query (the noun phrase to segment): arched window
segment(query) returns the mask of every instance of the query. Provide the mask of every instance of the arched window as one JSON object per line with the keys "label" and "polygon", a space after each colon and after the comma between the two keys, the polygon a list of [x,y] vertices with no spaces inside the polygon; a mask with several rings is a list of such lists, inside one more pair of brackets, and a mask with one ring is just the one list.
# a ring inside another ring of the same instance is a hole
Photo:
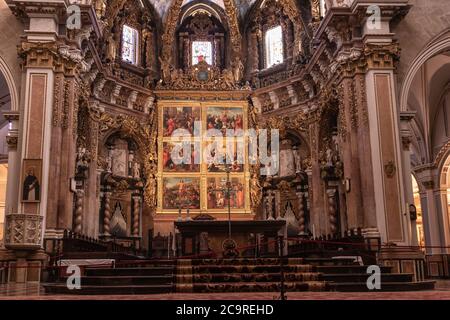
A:
{"label": "arched window", "polygon": [[319,7],[320,11],[320,17],[323,18],[325,16],[326,12],[326,7],[325,0],[320,0],[319,4],[320,8]]}
{"label": "arched window", "polygon": [[192,65],[196,65],[200,62],[205,61],[207,64],[212,65],[213,63],[212,44],[211,41],[193,41],[192,44]]}
{"label": "arched window", "polygon": [[138,60],[138,31],[135,29],[124,24],[122,32],[122,49],[121,56],[123,61],[133,64],[137,64]]}
{"label": "arched window", "polygon": [[282,27],[278,26],[273,28],[266,31],[265,38],[265,45],[266,65],[266,69],[278,64],[282,63],[284,59],[283,48],[283,42]]}

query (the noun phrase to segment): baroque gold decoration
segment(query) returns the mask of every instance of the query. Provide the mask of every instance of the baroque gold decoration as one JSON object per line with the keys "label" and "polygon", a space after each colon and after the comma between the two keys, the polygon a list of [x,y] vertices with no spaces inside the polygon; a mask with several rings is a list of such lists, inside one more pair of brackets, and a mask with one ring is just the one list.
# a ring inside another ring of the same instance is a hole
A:
{"label": "baroque gold decoration", "polygon": [[[248,89],[245,87],[241,87],[236,84],[232,69],[225,69],[222,71],[217,67],[208,65],[207,63],[203,61],[198,64],[188,68],[185,72],[181,69],[173,69],[168,77],[164,76],[165,80],[158,83],[157,89],[172,90],[231,90]],[[163,74],[170,71],[163,71]]]}
{"label": "baroque gold decoration", "polygon": [[124,115],[113,116],[100,110],[100,109],[93,107],[90,110],[90,116],[95,122],[99,124],[99,132],[102,135],[111,130],[121,131],[125,135],[133,138],[136,142],[144,162],[144,170],[146,179],[146,183],[144,187],[144,195],[147,205],[152,209],[156,207],[156,195],[157,153],[157,125],[156,112],[154,112],[144,121],[139,121],[136,117]]}

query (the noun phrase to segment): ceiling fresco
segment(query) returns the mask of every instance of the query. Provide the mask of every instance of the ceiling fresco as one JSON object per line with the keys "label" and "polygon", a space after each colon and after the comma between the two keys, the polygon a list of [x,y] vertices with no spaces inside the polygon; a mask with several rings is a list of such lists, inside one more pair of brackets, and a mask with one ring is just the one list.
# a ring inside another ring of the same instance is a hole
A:
{"label": "ceiling fresco", "polygon": [[[165,18],[169,8],[172,1],[164,0],[149,0],[153,5],[154,7],[161,17]],[[238,9],[241,17],[243,17],[256,0],[235,0],[236,6]],[[215,3],[223,8],[224,4],[223,0],[211,0],[211,2]],[[195,1],[193,0],[184,0],[183,6],[184,5],[190,2]]]}

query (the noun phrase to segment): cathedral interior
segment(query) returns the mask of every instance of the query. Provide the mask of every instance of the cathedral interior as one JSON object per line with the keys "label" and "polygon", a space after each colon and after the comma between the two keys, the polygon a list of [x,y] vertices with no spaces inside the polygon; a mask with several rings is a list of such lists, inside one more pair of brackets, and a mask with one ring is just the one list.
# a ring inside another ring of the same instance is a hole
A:
{"label": "cathedral interior", "polygon": [[[110,262],[150,269],[161,260],[172,274],[189,274],[192,278],[180,277],[160,289],[178,292],[256,291],[278,290],[271,277],[241,285],[244,263],[260,265],[267,273],[283,260],[291,270],[287,290],[360,290],[363,286],[355,280],[342,283],[328,275],[319,261],[341,258],[345,266],[356,267],[349,256],[362,258],[364,265],[375,264],[394,274],[406,275],[401,280],[386,280],[386,288],[401,288],[403,280],[414,290],[433,289],[433,278],[450,277],[450,23],[450,1],[444,0],[115,0],[0,0],[0,174],[0,283],[46,282],[48,292],[62,293],[61,264],[83,263],[93,284],[85,289],[101,293],[102,285],[87,266]],[[235,270],[232,281],[222,277],[227,265]],[[220,267],[216,274],[206,267],[212,264]]]}

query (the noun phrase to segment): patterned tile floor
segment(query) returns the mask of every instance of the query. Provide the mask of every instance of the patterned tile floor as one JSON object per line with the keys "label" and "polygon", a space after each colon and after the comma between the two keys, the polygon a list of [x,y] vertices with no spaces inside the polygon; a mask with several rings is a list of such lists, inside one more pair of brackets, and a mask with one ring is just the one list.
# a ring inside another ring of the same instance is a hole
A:
{"label": "patterned tile floor", "polygon": [[[212,294],[167,294],[145,295],[134,296],[130,295],[100,296],[54,295],[45,295],[41,286],[34,284],[26,285],[0,285],[0,300],[83,300],[183,300],[273,300],[278,299],[277,293],[226,293],[220,294],[216,293]],[[430,291],[408,292],[382,292],[360,293],[322,292],[297,292],[287,293],[288,300],[450,300],[450,280],[439,280],[436,284],[436,290]]]}

